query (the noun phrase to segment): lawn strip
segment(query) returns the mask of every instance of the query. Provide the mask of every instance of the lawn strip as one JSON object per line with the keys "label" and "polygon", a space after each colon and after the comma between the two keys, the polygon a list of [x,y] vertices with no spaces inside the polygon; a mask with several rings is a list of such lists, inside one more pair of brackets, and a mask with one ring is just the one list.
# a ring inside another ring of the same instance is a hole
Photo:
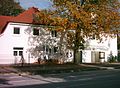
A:
{"label": "lawn strip", "polygon": [[37,66],[33,65],[35,66],[30,65],[21,67],[22,66],[14,66],[14,68],[15,68],[21,72],[28,72],[32,74],[38,74],[36,75],[41,74],[50,74],[65,73],[72,72],[87,71],[96,70],[100,70],[100,68],[94,67],[89,67],[77,65],[76,64],[68,65],[62,64],[64,65],[35,65]]}

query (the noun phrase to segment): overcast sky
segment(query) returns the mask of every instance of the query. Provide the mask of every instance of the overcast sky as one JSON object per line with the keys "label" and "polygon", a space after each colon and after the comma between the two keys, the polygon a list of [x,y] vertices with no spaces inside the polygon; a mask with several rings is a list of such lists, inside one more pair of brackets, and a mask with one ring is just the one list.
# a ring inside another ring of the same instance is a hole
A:
{"label": "overcast sky", "polygon": [[51,7],[52,3],[51,4],[50,0],[17,0],[15,1],[19,1],[21,6],[26,9],[28,9],[30,7],[36,7],[40,9],[46,9]]}

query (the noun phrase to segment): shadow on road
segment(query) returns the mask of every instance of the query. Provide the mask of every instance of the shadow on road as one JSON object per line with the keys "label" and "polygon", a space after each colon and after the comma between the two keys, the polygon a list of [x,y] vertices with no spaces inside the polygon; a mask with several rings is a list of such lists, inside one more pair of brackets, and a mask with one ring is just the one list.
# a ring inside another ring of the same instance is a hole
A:
{"label": "shadow on road", "polygon": [[2,84],[11,85],[7,82],[9,81],[5,79],[1,79],[0,77],[0,84]]}
{"label": "shadow on road", "polygon": [[[52,81],[45,81],[48,83],[40,84],[33,85],[23,86],[23,88],[119,88],[120,84],[119,81],[120,83],[120,70],[116,70],[112,71],[112,70],[110,71],[97,71],[93,72],[81,73],[83,74],[79,73],[75,73],[65,74],[49,75],[44,76],[44,81],[46,80],[50,80],[52,78],[54,78],[54,80]],[[62,79],[62,81],[56,82],[52,82],[55,80],[55,77],[57,81],[57,78]],[[22,88],[22,86],[18,87],[11,87],[14,88]],[[49,79],[47,79],[48,77]]]}

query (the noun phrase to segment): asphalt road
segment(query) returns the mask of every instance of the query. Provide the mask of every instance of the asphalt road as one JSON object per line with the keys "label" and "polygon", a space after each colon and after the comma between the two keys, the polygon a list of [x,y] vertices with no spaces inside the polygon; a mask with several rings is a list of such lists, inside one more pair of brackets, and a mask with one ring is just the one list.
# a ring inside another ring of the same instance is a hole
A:
{"label": "asphalt road", "polygon": [[1,74],[0,77],[0,88],[120,88],[120,72],[119,68],[118,70],[114,69],[116,70],[108,70],[92,71],[88,71],[73,73],[54,74],[44,75],[40,76],[42,75],[36,75],[32,76],[28,75],[18,76],[18,74],[3,74],[5,75]]}

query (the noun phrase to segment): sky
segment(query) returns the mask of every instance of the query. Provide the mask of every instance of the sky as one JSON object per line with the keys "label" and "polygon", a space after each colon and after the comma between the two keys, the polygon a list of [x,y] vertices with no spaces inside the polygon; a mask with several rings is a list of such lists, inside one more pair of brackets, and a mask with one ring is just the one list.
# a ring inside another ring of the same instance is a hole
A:
{"label": "sky", "polygon": [[27,9],[31,7],[36,7],[40,9],[47,9],[51,7],[52,3],[52,2],[49,1],[51,0],[17,0],[15,1],[19,1],[21,6],[25,9]]}
{"label": "sky", "polygon": [[[19,1],[21,6],[25,9],[27,9],[31,7],[35,7],[41,9],[47,9],[51,8],[52,2],[49,1],[51,0],[17,0],[15,1]],[[119,1],[120,1],[120,0],[119,0]]]}

